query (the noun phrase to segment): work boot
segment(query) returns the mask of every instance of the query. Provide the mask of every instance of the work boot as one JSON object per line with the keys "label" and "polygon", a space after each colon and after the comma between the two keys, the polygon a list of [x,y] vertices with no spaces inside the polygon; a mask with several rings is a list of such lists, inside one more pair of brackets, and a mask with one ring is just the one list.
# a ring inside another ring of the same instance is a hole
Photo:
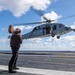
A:
{"label": "work boot", "polygon": [[18,73],[15,71],[9,71],[9,73]]}
{"label": "work boot", "polygon": [[15,67],[12,69],[17,70],[20,68]]}

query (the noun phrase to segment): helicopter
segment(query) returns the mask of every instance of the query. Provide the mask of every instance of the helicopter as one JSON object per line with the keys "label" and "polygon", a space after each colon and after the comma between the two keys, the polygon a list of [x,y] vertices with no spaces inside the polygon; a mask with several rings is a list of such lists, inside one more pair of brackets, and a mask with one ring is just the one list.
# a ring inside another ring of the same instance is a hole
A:
{"label": "helicopter", "polygon": [[[27,33],[22,35],[22,39],[28,39],[32,38],[45,37],[52,36],[50,37],[55,37],[56,35],[57,39],[59,39],[61,35],[68,33],[71,31],[74,31],[75,33],[75,29],[73,29],[70,27],[63,25],[65,24],[59,23],[51,23],[56,20],[50,20],[43,16],[43,18],[47,21],[37,22],[29,23],[15,24],[17,25],[21,25],[34,24],[41,24],[35,27],[34,28],[31,32]],[[13,27],[9,27],[9,29],[11,32],[12,34],[14,32]],[[73,16],[69,16],[62,19],[73,17],[75,16],[75,15],[71,15]]]}
{"label": "helicopter", "polygon": [[73,29],[70,27],[68,27],[60,23],[48,23],[44,24],[37,26],[30,32],[21,36],[23,37],[21,38],[26,39],[34,38],[41,37],[46,37],[50,36],[55,37],[56,35],[58,40],[59,39],[61,35],[65,34],[71,31],[74,31],[75,33],[75,29]]}

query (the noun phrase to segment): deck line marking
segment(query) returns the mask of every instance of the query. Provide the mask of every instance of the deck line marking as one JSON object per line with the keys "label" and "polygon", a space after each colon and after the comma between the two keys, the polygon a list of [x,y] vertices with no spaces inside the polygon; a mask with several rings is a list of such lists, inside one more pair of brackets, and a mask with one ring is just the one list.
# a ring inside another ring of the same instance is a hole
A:
{"label": "deck line marking", "polygon": [[[22,67],[18,67],[21,69],[17,70],[17,72],[28,73],[41,75],[75,75],[75,72],[62,71],[51,70],[47,69],[40,69],[34,68]],[[8,66],[2,65],[0,65],[0,70],[8,70]]]}

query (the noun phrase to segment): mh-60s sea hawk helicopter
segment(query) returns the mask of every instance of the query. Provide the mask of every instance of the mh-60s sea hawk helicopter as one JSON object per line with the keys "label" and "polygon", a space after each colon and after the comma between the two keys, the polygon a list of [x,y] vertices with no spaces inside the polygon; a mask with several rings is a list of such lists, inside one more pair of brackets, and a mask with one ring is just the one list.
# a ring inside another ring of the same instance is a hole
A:
{"label": "mh-60s sea hawk helicopter", "polygon": [[44,24],[42,24],[40,25],[35,27],[32,31],[26,34],[22,35],[22,38],[25,39],[35,38],[39,37],[43,37],[52,36],[52,37],[57,36],[57,39],[59,39],[61,35],[65,34],[71,31],[75,31],[75,29],[73,29],[70,27],[68,27],[62,24],[58,23],[52,23],[48,22]]}
{"label": "mh-60s sea hawk helicopter", "polygon": [[[45,17],[43,15],[43,17],[46,21],[39,22],[29,23],[15,24],[17,25],[21,25],[34,24],[41,24],[38,26],[34,27],[34,29],[30,32],[22,35],[22,39],[28,39],[32,38],[43,37],[52,36],[52,37],[56,36],[57,38],[58,39],[59,39],[61,35],[65,34],[71,31],[75,31],[75,29],[73,29],[70,27],[64,25],[60,23],[51,23],[56,20],[49,20]],[[14,31],[12,31],[13,27],[9,27],[12,34]],[[71,15],[73,16],[64,17],[67,18],[74,17],[75,15]],[[43,23],[43,24],[42,25],[42,23]]]}

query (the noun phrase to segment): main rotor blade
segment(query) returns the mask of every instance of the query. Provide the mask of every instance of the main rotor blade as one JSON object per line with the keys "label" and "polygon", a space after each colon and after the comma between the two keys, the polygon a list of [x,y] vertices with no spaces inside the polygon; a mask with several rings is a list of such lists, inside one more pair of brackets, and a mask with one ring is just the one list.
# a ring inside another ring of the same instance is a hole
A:
{"label": "main rotor blade", "polygon": [[47,23],[51,23],[52,21],[56,21],[54,20],[48,20],[46,21],[38,22],[26,23],[14,24],[12,25],[24,25],[35,24]]}
{"label": "main rotor blade", "polygon": [[68,16],[58,19],[56,20],[61,20],[70,18],[75,17],[75,14]]}
{"label": "main rotor blade", "polygon": [[41,21],[43,22],[38,22],[26,23],[14,24],[12,25],[25,25],[34,24],[38,24],[48,22],[46,21]]}

